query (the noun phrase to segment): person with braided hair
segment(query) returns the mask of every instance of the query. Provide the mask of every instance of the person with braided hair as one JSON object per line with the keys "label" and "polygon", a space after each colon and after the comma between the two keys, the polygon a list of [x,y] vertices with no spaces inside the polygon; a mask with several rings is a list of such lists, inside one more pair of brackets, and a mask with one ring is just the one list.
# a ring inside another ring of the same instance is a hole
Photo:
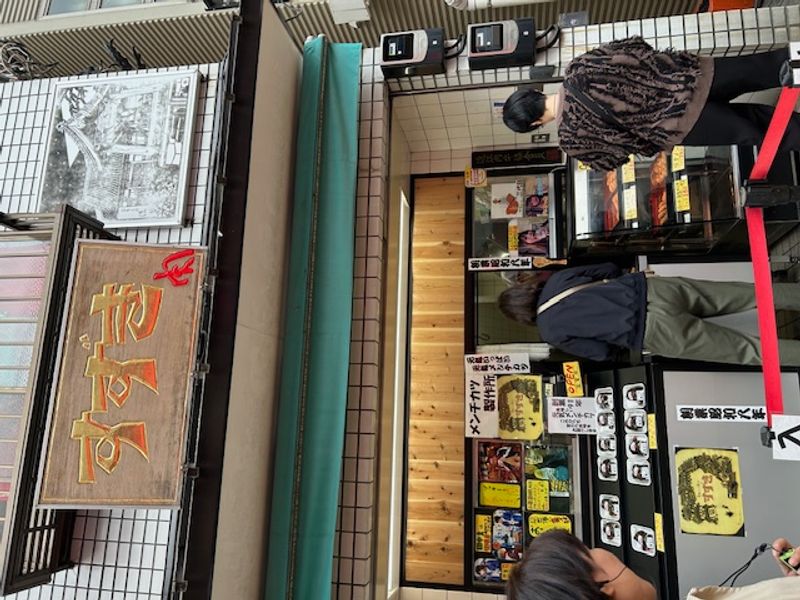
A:
{"label": "person with braided hair", "polygon": [[[568,66],[559,93],[547,96],[532,88],[520,88],[508,98],[503,109],[503,121],[513,131],[522,133],[531,131],[551,121],[557,121],[560,147],[570,156],[598,171],[611,171],[625,163],[631,154],[652,156],[676,146],[760,145],[772,116],[773,106],[730,102],[742,94],[779,87],[788,71],[788,53],[785,48],[758,54],[719,58],[698,56],[685,51],[655,50],[639,36],[602,45],[574,59]],[[800,150],[800,114],[793,114],[781,146],[781,151]]]}

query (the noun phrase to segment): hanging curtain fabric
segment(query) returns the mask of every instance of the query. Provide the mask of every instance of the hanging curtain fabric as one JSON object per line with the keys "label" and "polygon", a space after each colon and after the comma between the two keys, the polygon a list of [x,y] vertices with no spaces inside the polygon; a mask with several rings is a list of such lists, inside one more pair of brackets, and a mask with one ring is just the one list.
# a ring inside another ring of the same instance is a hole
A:
{"label": "hanging curtain fabric", "polygon": [[268,600],[315,600],[329,596],[332,577],[332,565],[346,412],[353,286],[354,241],[361,44],[333,44],[320,37],[305,43],[299,117],[286,317],[281,373],[265,596]]}

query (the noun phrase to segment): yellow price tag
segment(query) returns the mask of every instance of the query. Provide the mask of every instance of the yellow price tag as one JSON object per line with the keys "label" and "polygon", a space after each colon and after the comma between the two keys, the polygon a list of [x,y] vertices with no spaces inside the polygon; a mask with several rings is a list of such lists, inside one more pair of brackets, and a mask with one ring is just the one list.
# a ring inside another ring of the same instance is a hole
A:
{"label": "yellow price tag", "polygon": [[675,172],[685,170],[685,146],[674,146],[671,157],[672,159],[672,171]]}
{"label": "yellow price tag", "polygon": [[654,513],[654,526],[656,541],[656,545],[657,551],[664,553],[665,551],[664,535],[663,526],[663,517],[661,513]]}
{"label": "yellow price tag", "polygon": [[549,483],[545,480],[539,480],[529,479],[526,483],[526,502],[527,510],[532,511],[547,512],[550,510],[549,491]]}
{"label": "yellow price tag", "polygon": [[638,217],[638,210],[637,201],[636,186],[625,189],[624,194],[624,219],[628,221],[635,221]]}
{"label": "yellow price tag", "polygon": [[679,178],[674,182],[675,200],[675,208],[676,212],[685,212],[689,211],[691,207],[689,189],[689,183],[687,177]]}
{"label": "yellow price tag", "polygon": [[567,393],[567,397],[584,397],[584,392],[582,382],[582,376],[579,362],[575,361],[573,362],[566,362],[562,364],[563,372],[565,377]]}
{"label": "yellow price tag", "polygon": [[516,219],[509,220],[508,229],[508,248],[510,256],[515,257],[518,255],[518,223]]}
{"label": "yellow price tag", "polygon": [[648,416],[648,434],[649,448],[652,450],[657,450],[657,443],[656,420],[656,415],[651,412]]}
{"label": "yellow price tag", "polygon": [[630,155],[627,163],[622,166],[622,176],[623,184],[633,183],[636,181],[635,164],[634,156]]}

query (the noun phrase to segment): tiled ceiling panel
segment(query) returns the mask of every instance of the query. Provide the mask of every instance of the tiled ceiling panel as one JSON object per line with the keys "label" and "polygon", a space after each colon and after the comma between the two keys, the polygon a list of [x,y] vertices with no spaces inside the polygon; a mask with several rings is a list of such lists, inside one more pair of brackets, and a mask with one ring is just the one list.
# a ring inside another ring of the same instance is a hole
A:
{"label": "tiled ceiling panel", "polygon": [[275,4],[293,37],[300,45],[309,36],[324,34],[335,42],[361,42],[367,47],[377,47],[381,34],[430,27],[444,27],[447,39],[454,39],[461,33],[465,32],[468,24],[519,18],[534,17],[539,30],[557,22],[558,14],[588,10],[590,24],[603,23],[648,17],[666,16],[694,12],[699,0],[563,0],[473,11],[460,11],[447,6],[443,0],[370,0],[370,21],[360,22],[357,27],[335,24],[327,0],[302,0],[285,2]]}
{"label": "tiled ceiling panel", "polygon": [[[392,111],[409,144],[412,153],[429,151],[466,150],[477,148],[506,147],[527,147],[532,145],[532,133],[516,134],[505,126],[500,115],[496,110],[516,88],[512,86],[491,88],[459,90],[396,96],[393,100]],[[549,139],[545,145],[552,145],[558,141],[554,122],[534,132],[538,134],[549,134]],[[546,91],[548,93],[556,90],[556,85]]]}

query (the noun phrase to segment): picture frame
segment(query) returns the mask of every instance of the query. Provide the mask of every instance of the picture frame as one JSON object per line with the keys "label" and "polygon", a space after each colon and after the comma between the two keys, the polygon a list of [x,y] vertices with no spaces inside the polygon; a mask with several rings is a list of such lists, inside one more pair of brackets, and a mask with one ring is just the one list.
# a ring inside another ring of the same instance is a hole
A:
{"label": "picture frame", "polygon": [[169,72],[147,72],[58,82],[51,93],[48,129],[37,194],[37,212],[51,212],[65,202],[100,220],[110,229],[183,226],[187,201],[201,73],[196,69],[188,68]]}

